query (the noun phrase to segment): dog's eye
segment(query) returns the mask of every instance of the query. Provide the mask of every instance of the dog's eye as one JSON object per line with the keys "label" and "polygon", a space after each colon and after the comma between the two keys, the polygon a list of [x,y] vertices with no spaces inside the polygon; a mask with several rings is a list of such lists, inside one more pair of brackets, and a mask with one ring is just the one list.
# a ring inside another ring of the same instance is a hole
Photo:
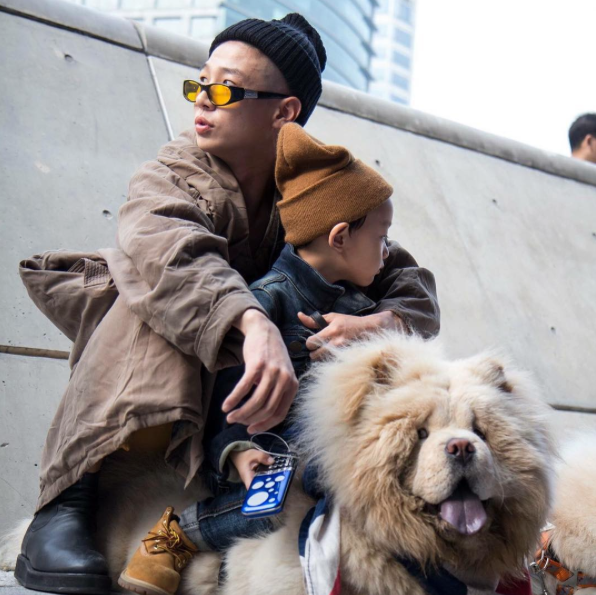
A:
{"label": "dog's eye", "polygon": [[481,440],[486,441],[486,436],[479,428],[475,427],[474,426],[473,431]]}
{"label": "dog's eye", "polygon": [[428,432],[425,428],[422,428],[418,429],[418,438],[421,440],[426,439],[428,436]]}

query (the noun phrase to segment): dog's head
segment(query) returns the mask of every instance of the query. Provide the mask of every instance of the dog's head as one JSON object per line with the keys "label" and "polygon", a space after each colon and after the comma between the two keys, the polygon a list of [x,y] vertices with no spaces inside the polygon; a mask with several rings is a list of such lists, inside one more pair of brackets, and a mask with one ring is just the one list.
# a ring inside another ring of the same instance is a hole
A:
{"label": "dog's head", "polygon": [[550,472],[554,450],[548,427],[548,407],[537,398],[535,386],[525,375],[494,355],[483,355],[460,361],[446,361],[436,344],[391,333],[336,352],[334,360],[314,367],[299,409],[304,423],[303,447],[318,464],[323,485],[341,508],[342,519],[357,527],[375,547],[397,555],[413,557],[421,563],[446,563],[459,568],[465,573],[502,575],[515,572],[532,548],[546,516],[551,494]]}

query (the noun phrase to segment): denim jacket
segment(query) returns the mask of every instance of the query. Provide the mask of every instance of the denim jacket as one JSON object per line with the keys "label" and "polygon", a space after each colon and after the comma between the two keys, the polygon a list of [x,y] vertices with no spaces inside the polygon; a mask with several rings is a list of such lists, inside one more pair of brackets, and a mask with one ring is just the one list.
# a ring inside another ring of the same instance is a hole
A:
{"label": "denim jacket", "polygon": [[[273,322],[279,329],[289,354],[298,380],[307,371],[310,362],[309,351],[305,345],[307,338],[316,333],[301,324],[297,316],[299,310],[308,315],[315,313],[324,314],[334,312],[351,315],[363,315],[371,313],[377,307],[375,302],[350,283],[330,284],[314,269],[297,255],[293,246],[287,243],[269,272],[259,280],[253,283],[250,288]],[[244,365],[219,371],[216,379],[207,421],[205,439],[205,453],[211,467],[221,478],[237,482],[238,478],[232,466],[226,464],[228,454],[233,450],[247,448],[250,437],[245,426],[240,424],[228,425],[221,410],[223,402],[233,389],[244,373]],[[287,435],[288,423],[283,422],[270,431],[279,435]]]}

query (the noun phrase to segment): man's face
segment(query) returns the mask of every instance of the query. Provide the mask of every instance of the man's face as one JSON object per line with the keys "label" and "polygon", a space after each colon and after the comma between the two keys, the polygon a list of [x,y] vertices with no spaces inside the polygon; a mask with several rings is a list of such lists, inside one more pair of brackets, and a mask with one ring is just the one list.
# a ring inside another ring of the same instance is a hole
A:
{"label": "man's face", "polygon": [[[270,153],[274,149],[278,131],[274,126],[275,114],[282,99],[246,99],[228,106],[216,107],[210,101],[204,91],[198,95],[194,110],[197,144],[202,149],[226,161],[231,162],[248,153],[253,157],[255,153],[264,152]],[[199,82],[206,84],[221,83],[257,91],[265,91],[290,94],[283,75],[270,59],[257,49],[243,42],[231,41],[222,44],[215,49],[199,74]]]}
{"label": "man's face", "polygon": [[586,138],[587,149],[586,154],[586,160],[591,163],[596,164],[596,136],[589,134]]}
{"label": "man's face", "polygon": [[596,164],[596,135],[587,134],[584,138],[578,148],[572,150],[572,157],[591,163]]}

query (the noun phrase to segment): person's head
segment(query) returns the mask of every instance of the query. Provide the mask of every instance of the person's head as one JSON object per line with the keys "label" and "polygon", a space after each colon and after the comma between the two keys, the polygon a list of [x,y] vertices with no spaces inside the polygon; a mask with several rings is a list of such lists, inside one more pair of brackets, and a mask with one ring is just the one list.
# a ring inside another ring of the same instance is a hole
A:
{"label": "person's head", "polygon": [[245,154],[274,154],[277,136],[283,124],[293,121],[303,124],[308,120],[321,94],[322,89],[321,74],[326,64],[326,53],[318,33],[300,14],[292,13],[280,20],[264,21],[257,19],[248,19],[231,26],[215,37],[209,51],[209,58],[199,73],[198,82],[206,85],[216,83],[279,95],[262,99],[246,99],[217,107],[204,89],[200,90],[195,100],[195,127],[199,147],[225,160]]}
{"label": "person's head", "polygon": [[330,282],[347,281],[363,287],[370,285],[383,266],[388,255],[387,234],[392,221],[393,207],[390,199],[393,189],[378,172],[357,159],[344,147],[323,144],[312,137],[296,124],[287,124],[282,129],[278,139],[276,169],[276,183],[283,197],[277,204],[286,235],[286,242],[294,245],[300,254]]}
{"label": "person's head", "polygon": [[596,164],[596,113],[587,113],[578,117],[571,126],[568,133],[572,156],[576,158]]}

